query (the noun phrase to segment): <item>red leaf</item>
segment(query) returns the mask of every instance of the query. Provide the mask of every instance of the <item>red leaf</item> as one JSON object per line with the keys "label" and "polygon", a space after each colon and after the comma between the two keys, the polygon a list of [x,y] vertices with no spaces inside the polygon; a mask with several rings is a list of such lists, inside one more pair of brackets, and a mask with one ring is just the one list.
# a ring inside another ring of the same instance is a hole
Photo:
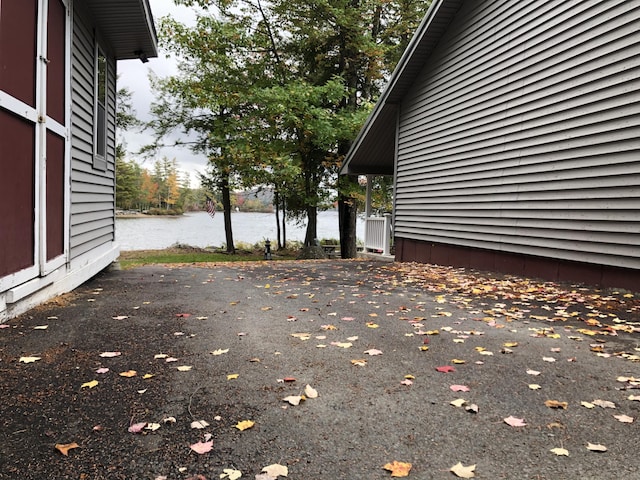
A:
{"label": "red leaf", "polygon": [[447,373],[454,372],[456,371],[454,367],[452,366],[447,365],[445,366],[436,367],[436,371],[443,373]]}
{"label": "red leaf", "polygon": [[184,318],[189,317],[192,315],[189,313],[180,313],[176,314],[176,317],[182,317]]}

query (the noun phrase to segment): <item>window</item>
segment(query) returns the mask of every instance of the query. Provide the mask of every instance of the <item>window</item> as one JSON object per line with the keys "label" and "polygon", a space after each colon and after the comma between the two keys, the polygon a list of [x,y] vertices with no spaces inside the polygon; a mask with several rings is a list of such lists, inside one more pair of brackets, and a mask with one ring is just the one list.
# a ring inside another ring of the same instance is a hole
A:
{"label": "window", "polygon": [[107,58],[101,49],[97,46],[95,60],[95,77],[96,81],[95,90],[94,123],[94,168],[105,171],[107,166],[106,154],[107,144],[107,99],[108,79]]}

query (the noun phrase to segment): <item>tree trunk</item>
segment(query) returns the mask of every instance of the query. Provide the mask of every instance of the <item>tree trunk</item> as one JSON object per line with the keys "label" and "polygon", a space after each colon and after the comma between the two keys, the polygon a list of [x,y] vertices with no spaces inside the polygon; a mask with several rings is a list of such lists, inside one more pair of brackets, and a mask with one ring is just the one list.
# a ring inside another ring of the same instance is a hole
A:
{"label": "tree trunk", "polygon": [[276,190],[274,194],[275,214],[276,224],[277,230],[276,235],[277,233],[277,248],[279,251],[282,247],[281,238],[280,215],[279,216],[280,208],[280,203],[278,191]]}
{"label": "tree trunk", "polygon": [[317,207],[309,205],[306,209],[307,216],[308,222],[306,230],[305,241],[304,246],[307,247],[312,246],[316,246],[318,241],[317,236]]}
{"label": "tree trunk", "polygon": [[228,178],[226,176],[221,179],[220,186],[222,196],[223,212],[226,241],[226,253],[235,254],[235,248],[233,238],[231,218],[231,198]]}
{"label": "tree trunk", "polygon": [[[345,259],[357,257],[357,236],[356,232],[357,210],[356,200],[347,196],[340,192],[338,202],[340,242],[340,246],[341,258]],[[345,188],[347,184],[352,184],[357,183],[357,178],[353,176],[343,175],[340,180],[342,184],[341,192],[353,190],[350,188]]]}

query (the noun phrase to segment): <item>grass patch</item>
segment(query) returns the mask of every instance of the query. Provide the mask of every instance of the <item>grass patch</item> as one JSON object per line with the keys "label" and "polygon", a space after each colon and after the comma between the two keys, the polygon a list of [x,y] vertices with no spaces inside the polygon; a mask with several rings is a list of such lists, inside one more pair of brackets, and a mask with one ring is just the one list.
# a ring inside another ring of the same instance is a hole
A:
{"label": "grass patch", "polygon": [[[182,246],[159,250],[121,251],[118,261],[123,269],[133,268],[139,266],[154,264],[170,264],[235,262],[260,261],[264,260],[264,253],[255,251],[239,251],[233,255],[220,251],[212,251],[191,247],[184,247]],[[295,259],[295,256],[288,251],[283,254],[274,254],[273,260],[288,260]]]}

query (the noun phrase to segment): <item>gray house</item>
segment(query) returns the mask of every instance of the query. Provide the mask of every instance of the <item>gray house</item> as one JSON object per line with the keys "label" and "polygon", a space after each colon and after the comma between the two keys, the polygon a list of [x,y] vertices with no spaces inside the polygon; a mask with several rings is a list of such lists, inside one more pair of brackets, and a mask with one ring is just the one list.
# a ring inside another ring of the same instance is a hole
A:
{"label": "gray house", "polygon": [[0,0],[0,320],[14,316],[58,294],[71,290],[109,265],[119,254],[115,239],[115,137],[116,61],[126,59],[144,60],[157,55],[157,40],[148,0]]}
{"label": "gray house", "polygon": [[640,290],[640,0],[435,0],[346,159],[341,173],[357,175],[394,175],[393,232],[396,260],[426,262],[508,272],[555,280],[570,280]]}

